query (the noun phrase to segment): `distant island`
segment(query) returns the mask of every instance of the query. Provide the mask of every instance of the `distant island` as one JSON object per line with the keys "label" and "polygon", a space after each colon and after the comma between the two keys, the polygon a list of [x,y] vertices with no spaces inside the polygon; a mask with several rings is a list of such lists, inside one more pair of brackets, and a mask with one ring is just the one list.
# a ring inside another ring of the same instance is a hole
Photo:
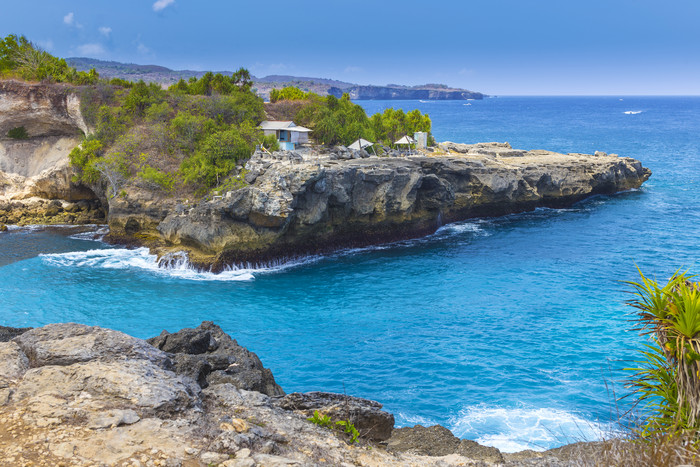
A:
{"label": "distant island", "polygon": [[[460,100],[483,99],[486,95],[481,93],[459,88],[452,88],[443,84],[429,84],[413,86],[406,86],[395,84],[387,84],[386,86],[362,85],[330,79],[309,77],[299,77],[287,75],[272,75],[260,78],[252,76],[255,91],[260,96],[267,100],[272,89],[280,89],[290,85],[307,92],[313,92],[322,96],[333,95],[339,98],[347,92],[353,100]],[[66,59],[68,65],[80,71],[89,71],[92,67],[104,78],[118,78],[134,81],[154,82],[169,86],[183,79],[187,80],[191,77],[201,78],[206,72],[190,70],[174,70],[158,65],[142,65],[76,57]],[[223,75],[232,75],[231,71],[218,71]]]}

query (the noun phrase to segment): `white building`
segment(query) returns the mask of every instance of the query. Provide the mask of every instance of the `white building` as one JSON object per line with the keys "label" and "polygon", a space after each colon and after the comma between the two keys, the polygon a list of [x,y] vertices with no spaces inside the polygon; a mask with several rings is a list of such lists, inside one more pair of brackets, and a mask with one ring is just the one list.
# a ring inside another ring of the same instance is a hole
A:
{"label": "white building", "polygon": [[266,136],[271,135],[275,136],[280,145],[281,149],[288,150],[296,149],[297,145],[307,143],[309,134],[312,130],[301,126],[297,126],[293,121],[263,121],[260,126]]}

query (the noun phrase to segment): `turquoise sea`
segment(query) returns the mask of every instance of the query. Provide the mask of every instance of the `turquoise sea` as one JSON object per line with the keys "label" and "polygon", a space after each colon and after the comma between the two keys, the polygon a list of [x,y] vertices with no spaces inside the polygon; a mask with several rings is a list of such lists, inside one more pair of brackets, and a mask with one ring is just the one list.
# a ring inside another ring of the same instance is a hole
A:
{"label": "turquoise sea", "polygon": [[631,329],[628,287],[620,282],[636,278],[636,267],[663,280],[681,266],[698,273],[697,254],[700,244],[700,97],[501,97],[469,102],[374,101],[360,102],[371,114],[388,106],[421,109],[432,117],[435,139],[459,142],[507,141],[517,148],[590,153],[597,150],[639,158],[654,174],[641,190],[586,200],[566,210],[545,209],[493,219],[475,219],[445,226],[429,237],[279,265],[226,272],[219,276],[194,272],[183,267],[170,270],[158,269],[148,251],[113,248],[69,229],[16,228],[0,236],[0,324],[12,326],[38,326],[52,322],[71,321],[114,328],[143,338],[212,320],[258,355],[286,391],[330,390],[375,399],[396,415],[398,425],[441,423],[460,436],[511,451],[529,448],[541,450],[574,441],[595,439],[614,431],[616,418],[628,405],[616,407],[613,400],[624,392],[622,368],[632,360],[642,341]]}

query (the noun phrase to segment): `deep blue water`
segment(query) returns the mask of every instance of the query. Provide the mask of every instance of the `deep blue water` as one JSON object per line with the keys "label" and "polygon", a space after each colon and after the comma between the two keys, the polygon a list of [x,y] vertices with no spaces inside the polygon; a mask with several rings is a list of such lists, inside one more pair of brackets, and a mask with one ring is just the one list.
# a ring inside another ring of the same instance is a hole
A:
{"label": "deep blue water", "polygon": [[507,141],[517,148],[589,153],[599,150],[638,158],[655,173],[641,190],[605,197],[595,197],[563,211],[546,209],[494,219],[478,219],[446,226],[433,236],[378,248],[346,252],[289,267],[227,273],[222,276],[158,270],[145,250],[128,251],[69,236],[71,232],[16,230],[0,235],[0,314],[2,325],[36,326],[60,320],[112,327],[143,338],[212,320],[259,356],[287,392],[317,390],[337,391],[378,400],[397,416],[398,425],[442,423],[459,435],[510,450],[526,448],[542,449],[598,436],[616,415],[610,385],[621,391],[619,369],[633,357],[642,340],[631,331],[626,281],[636,277],[635,263],[645,272],[664,279],[681,266],[697,272],[700,223],[700,98],[634,97],[504,97],[471,102],[361,101],[371,114],[388,106],[419,109],[430,114],[436,139],[460,142]]}

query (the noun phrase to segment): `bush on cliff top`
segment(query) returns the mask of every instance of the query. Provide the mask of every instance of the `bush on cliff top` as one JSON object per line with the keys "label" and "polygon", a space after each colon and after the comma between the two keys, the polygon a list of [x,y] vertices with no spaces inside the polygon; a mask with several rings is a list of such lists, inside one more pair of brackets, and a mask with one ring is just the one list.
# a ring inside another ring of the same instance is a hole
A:
{"label": "bush on cliff top", "polygon": [[0,41],[0,76],[21,78],[25,80],[36,81],[62,82],[80,85],[92,84],[96,83],[99,77],[98,73],[93,69],[88,72],[76,71],[76,69],[68,66],[65,60],[57,58],[33,44],[24,36],[10,34]]}
{"label": "bush on cliff top", "polygon": [[[345,94],[339,99],[331,95],[323,97],[310,92],[306,93],[294,87],[287,87],[280,90],[271,90],[268,110],[281,120],[292,120],[298,124],[309,127],[313,130],[312,137],[321,143],[328,145],[340,144],[348,145],[359,138],[390,145],[403,136],[410,135],[418,131],[430,133],[432,124],[429,116],[416,109],[406,113],[400,109],[387,108],[384,112],[368,116],[362,107],[351,102],[348,94]],[[434,143],[431,135],[430,140]]]}
{"label": "bush on cliff top", "polygon": [[[252,154],[257,144],[271,144],[258,127],[265,115],[262,100],[251,92],[248,72],[241,69],[230,77],[215,76],[207,77],[164,90],[154,83],[147,84],[141,81],[125,86],[102,83],[82,89],[81,111],[94,131],[86,139],[100,143],[100,151],[94,151],[95,146],[85,145],[72,153],[71,161],[78,170],[78,180],[91,184],[102,182],[110,194],[117,193],[125,182],[132,179],[149,188],[190,195],[196,192],[202,194],[219,185],[230,175],[235,175],[237,165]],[[99,158],[111,157],[111,164],[96,164]],[[119,167],[119,171],[110,170],[111,175],[123,173],[124,177],[108,177],[105,171]]]}

